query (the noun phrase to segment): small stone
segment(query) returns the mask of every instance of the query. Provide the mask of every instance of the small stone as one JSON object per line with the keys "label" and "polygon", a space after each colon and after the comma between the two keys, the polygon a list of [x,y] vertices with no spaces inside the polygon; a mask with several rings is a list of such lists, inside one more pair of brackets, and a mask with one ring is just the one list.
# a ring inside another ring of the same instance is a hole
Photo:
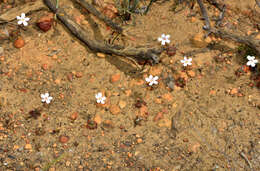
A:
{"label": "small stone", "polygon": [[120,108],[116,105],[111,105],[109,111],[110,109],[110,112],[114,115],[116,115],[120,113]]}
{"label": "small stone", "polygon": [[37,25],[42,31],[46,32],[51,29],[53,22],[53,15],[54,17],[53,13],[50,13],[42,17],[38,20],[36,24],[37,24]]}
{"label": "small stone", "polygon": [[140,138],[138,138],[137,141],[138,144],[142,143],[144,141]]}
{"label": "small stone", "polygon": [[105,58],[107,56],[103,53],[97,53],[96,55],[101,58]]}
{"label": "small stone", "polygon": [[189,151],[196,153],[197,153],[201,145],[197,142],[197,143],[191,145],[189,149]]}
{"label": "small stone", "polygon": [[32,145],[30,144],[26,144],[24,148],[27,150],[31,150],[32,149]]}
{"label": "small stone", "polygon": [[121,109],[125,108],[126,104],[126,102],[121,100],[119,102],[119,106]]}
{"label": "small stone", "polygon": [[48,69],[48,65],[47,64],[43,64],[42,67],[43,70],[47,70]]}
{"label": "small stone", "polygon": [[187,72],[188,76],[192,77],[196,77],[194,76],[196,75],[194,71],[190,70],[188,71]]}
{"label": "small stone", "polygon": [[160,98],[156,98],[155,101],[156,104],[161,104],[162,103],[162,99]]}
{"label": "small stone", "polygon": [[18,37],[14,42],[14,46],[17,48],[22,48],[25,44],[25,42],[22,37]]}
{"label": "small stone", "polygon": [[112,75],[110,80],[113,84],[114,83],[120,80],[120,74],[114,74],[115,75]]}
{"label": "small stone", "polygon": [[211,41],[211,39],[212,38],[208,37],[205,39],[204,40],[204,35],[203,33],[199,33],[195,35],[194,35],[190,40],[193,46],[199,48],[203,48],[207,46]]}
{"label": "small stone", "polygon": [[94,120],[97,124],[101,124],[102,120],[100,115],[98,114],[96,114],[94,118]]}
{"label": "small stone", "polygon": [[230,95],[234,95],[238,93],[238,89],[236,88],[234,88],[230,90]]}
{"label": "small stone", "polygon": [[64,135],[61,135],[59,138],[59,142],[63,143],[67,143],[69,141],[69,137]]}
{"label": "small stone", "polygon": [[70,165],[70,161],[66,161],[66,163],[65,163],[68,168]]}
{"label": "small stone", "polygon": [[72,73],[68,73],[67,75],[67,79],[71,82],[73,81],[73,74]]}
{"label": "small stone", "polygon": [[71,114],[70,119],[72,120],[76,120],[78,116],[78,112],[75,112]]}
{"label": "small stone", "polygon": [[156,122],[161,119],[163,118],[163,113],[162,112],[158,112],[156,116],[154,117],[153,121]]}
{"label": "small stone", "polygon": [[75,76],[77,77],[75,78],[80,78],[84,75],[83,74],[82,72],[76,72]]}

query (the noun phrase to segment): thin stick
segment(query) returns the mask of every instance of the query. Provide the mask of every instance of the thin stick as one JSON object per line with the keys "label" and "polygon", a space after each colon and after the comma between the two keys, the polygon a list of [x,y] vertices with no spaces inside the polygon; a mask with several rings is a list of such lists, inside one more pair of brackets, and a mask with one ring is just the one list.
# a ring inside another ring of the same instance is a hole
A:
{"label": "thin stick", "polygon": [[242,152],[239,153],[241,157],[245,159],[245,160],[248,164],[250,168],[251,169],[252,169],[252,165],[245,154]]}
{"label": "thin stick", "polygon": [[205,21],[205,25],[206,24],[203,28],[203,29],[208,30],[210,30],[211,26],[210,28],[210,22],[206,8],[205,9],[204,5],[201,0],[197,0],[198,3],[200,7],[203,17]]}
{"label": "thin stick", "polygon": [[126,48],[122,46],[117,46],[117,48],[108,45],[91,38],[90,37],[85,31],[82,27],[72,20],[72,17],[68,16],[62,8],[56,9],[55,4],[54,6],[53,0],[43,0],[46,4],[51,10],[57,14],[57,18],[69,29],[71,33],[88,46],[91,50],[108,54],[113,54],[121,56],[126,56],[131,57],[137,60],[151,60],[155,63],[159,62],[158,56],[162,53],[162,49],[149,48],[131,48],[133,47]]}
{"label": "thin stick", "polygon": [[103,21],[106,24],[115,30],[120,33],[122,33],[123,29],[117,24],[115,23],[111,20],[98,11],[94,6],[90,4],[85,0],[76,0],[76,2],[77,2],[83,7],[99,19]]}

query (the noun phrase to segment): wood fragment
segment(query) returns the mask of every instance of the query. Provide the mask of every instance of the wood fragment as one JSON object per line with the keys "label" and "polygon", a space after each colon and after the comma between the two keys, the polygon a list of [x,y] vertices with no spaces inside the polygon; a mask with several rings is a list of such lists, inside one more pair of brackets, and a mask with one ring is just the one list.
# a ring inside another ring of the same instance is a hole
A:
{"label": "wood fragment", "polygon": [[150,60],[154,62],[152,63],[158,63],[159,61],[158,57],[161,53],[162,51],[161,47],[160,49],[150,48],[144,48],[142,47],[138,48],[118,46],[111,46],[102,42],[90,38],[90,36],[82,27],[72,20],[72,17],[68,16],[62,8],[57,9],[53,0],[44,0],[45,4],[55,13],[56,13],[57,17],[70,31],[70,32],[87,45],[91,50],[108,54],[113,54],[121,56],[126,56],[131,57],[137,60]]}
{"label": "wood fragment", "polygon": [[76,0],[77,3],[78,1],[78,3],[92,14],[109,26],[113,29],[120,33],[122,33],[123,29],[117,24],[115,23],[107,17],[98,11],[94,6],[90,4],[85,0]]}
{"label": "wood fragment", "polygon": [[42,0],[39,0],[34,2],[24,4],[24,5],[19,6],[11,9],[1,15],[0,16],[0,24],[6,23],[11,21],[17,18],[16,17],[16,16],[20,16],[22,12],[26,14],[30,12],[40,10],[46,8],[46,7],[43,2]]}
{"label": "wood fragment", "polygon": [[202,14],[203,17],[205,21],[205,27],[204,25],[203,29],[208,30],[210,30],[211,26],[210,28],[210,22],[206,8],[204,6],[203,2],[201,0],[197,0],[198,5],[199,4]]}
{"label": "wood fragment", "polygon": [[248,165],[249,165],[250,169],[252,169],[252,165],[250,161],[248,159],[246,155],[242,152],[239,153],[242,158],[244,158]]}

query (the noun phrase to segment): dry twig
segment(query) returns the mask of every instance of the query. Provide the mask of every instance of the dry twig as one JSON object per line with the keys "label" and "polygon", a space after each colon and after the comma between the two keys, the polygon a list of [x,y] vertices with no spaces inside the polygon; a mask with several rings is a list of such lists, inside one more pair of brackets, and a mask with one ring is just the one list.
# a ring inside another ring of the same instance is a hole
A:
{"label": "dry twig", "polygon": [[98,11],[94,6],[90,4],[85,0],[76,0],[76,2],[77,2],[83,7],[99,19],[103,21],[106,24],[115,30],[120,33],[122,33],[123,29],[117,24],[115,23],[111,20]]}
{"label": "dry twig", "polygon": [[72,20],[71,17],[66,14],[62,8],[57,9],[53,0],[44,0],[45,4],[55,13],[56,13],[57,17],[71,32],[74,35],[80,40],[86,44],[91,50],[108,54],[113,54],[121,56],[126,56],[131,57],[137,60],[150,60],[154,62],[154,63],[158,63],[159,61],[158,57],[162,51],[162,49],[148,48],[131,48],[133,47],[126,48],[122,46],[116,46],[118,47],[108,45],[91,38],[90,37],[83,28]]}

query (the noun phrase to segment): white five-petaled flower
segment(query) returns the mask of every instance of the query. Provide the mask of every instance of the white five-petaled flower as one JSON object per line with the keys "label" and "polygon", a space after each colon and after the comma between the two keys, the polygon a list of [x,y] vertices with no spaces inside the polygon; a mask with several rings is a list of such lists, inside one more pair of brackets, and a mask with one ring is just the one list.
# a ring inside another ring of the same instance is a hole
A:
{"label": "white five-petaled flower", "polygon": [[158,38],[158,41],[161,42],[162,45],[165,45],[166,43],[170,43],[170,39],[169,41],[170,35],[168,35],[162,34],[161,37]]}
{"label": "white five-petaled flower", "polygon": [[27,17],[26,18],[25,13],[21,13],[21,16],[17,16],[16,19],[17,17],[18,23],[19,25],[24,24],[22,25],[27,26],[28,24],[27,20],[28,21],[31,19]]}
{"label": "white five-petaled flower", "polygon": [[42,101],[41,99],[41,101],[46,103],[49,104],[53,98],[54,97],[49,96],[49,93],[44,93],[46,94],[41,94]]}
{"label": "white five-petaled flower", "polygon": [[153,77],[151,74],[149,77],[145,78],[146,82],[148,82],[150,87],[151,86],[154,84],[158,84],[158,81],[157,81],[159,77],[157,76]]}
{"label": "white five-petaled flower", "polygon": [[101,94],[103,93],[100,92],[95,95],[97,102],[98,103],[105,104],[106,97]]}
{"label": "white five-petaled flower", "polygon": [[257,58],[256,60],[255,57],[256,56],[252,56],[248,55],[247,58],[248,60],[247,65],[252,67],[256,67],[255,66],[258,62]]}
{"label": "white five-petaled flower", "polygon": [[192,62],[192,58],[187,59],[187,57],[185,55],[183,60],[181,60],[181,64],[182,62],[184,67],[185,66],[186,67],[188,65],[192,65],[191,60]]}

